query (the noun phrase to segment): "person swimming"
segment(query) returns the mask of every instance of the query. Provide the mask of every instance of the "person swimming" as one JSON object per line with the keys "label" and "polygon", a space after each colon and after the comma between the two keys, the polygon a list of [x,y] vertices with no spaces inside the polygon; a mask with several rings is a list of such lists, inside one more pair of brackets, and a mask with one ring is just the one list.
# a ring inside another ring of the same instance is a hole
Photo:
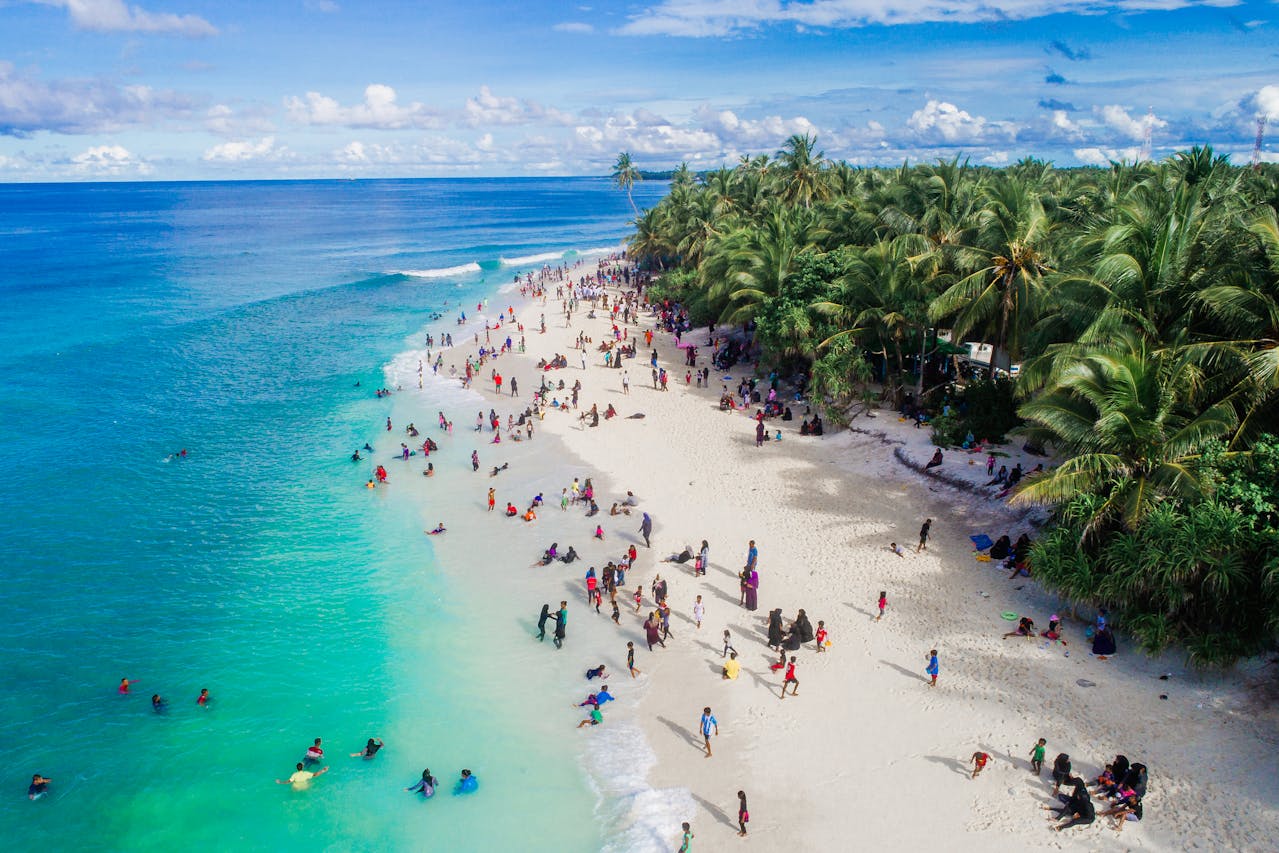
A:
{"label": "person swimming", "polygon": [[323,760],[324,752],[321,745],[323,740],[318,737],[314,739],[313,745],[307,748],[304,757],[304,762],[307,764],[317,763]]}
{"label": "person swimming", "polygon": [[454,788],[454,795],[466,794],[475,792],[478,788],[478,780],[469,769],[462,769],[461,775]]}
{"label": "person swimming", "polygon": [[38,773],[33,775],[32,780],[28,789],[28,796],[29,800],[34,801],[41,798],[47,793],[48,786],[53,780]]}
{"label": "person swimming", "polygon": [[427,535],[437,535],[441,534],[447,530],[442,521],[438,523],[437,527],[431,530],[427,531]]}
{"label": "person swimming", "polygon": [[421,793],[424,799],[428,799],[434,796],[436,788],[438,787],[438,780],[430,774],[429,768],[423,770],[420,780],[412,786],[405,789],[405,791],[410,792]]}
{"label": "person swimming", "polygon": [[162,713],[167,703],[159,694],[154,694],[151,698],[151,703],[153,710],[158,713]]}
{"label": "person swimming", "polygon": [[367,760],[373,758],[384,745],[383,741],[379,738],[374,738],[370,737],[367,741],[366,747],[361,751],[356,753],[352,753],[350,757],[360,757]]}

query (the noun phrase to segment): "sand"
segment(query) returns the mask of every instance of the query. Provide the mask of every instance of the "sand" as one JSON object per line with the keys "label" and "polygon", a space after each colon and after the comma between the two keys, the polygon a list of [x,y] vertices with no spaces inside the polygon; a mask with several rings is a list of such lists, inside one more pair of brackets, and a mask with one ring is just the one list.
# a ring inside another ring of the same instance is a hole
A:
{"label": "sand", "polygon": [[[1188,672],[1175,653],[1150,660],[1119,636],[1120,655],[1102,662],[1089,655],[1082,622],[1035,584],[974,560],[968,534],[1019,535],[1035,516],[942,483],[904,467],[893,451],[924,460],[932,452],[927,433],[885,411],[818,439],[798,436],[802,405],[793,422],[768,421],[785,438],[757,449],[749,415],[718,411],[719,372],[706,390],[684,384],[684,354],[665,333],[653,342],[672,379],[668,393],[651,389],[646,347],[628,365],[630,395],[591,345],[585,372],[572,342],[583,329],[598,343],[610,333],[606,313],[588,321],[584,304],[567,329],[552,284],[547,304],[507,295],[526,327],[527,353],[502,357],[495,365],[508,380],[517,376],[525,401],[538,384],[537,358],[565,353],[570,367],[547,373],[548,380],[583,381],[581,410],[614,404],[622,416],[587,429],[574,414],[547,413],[533,442],[481,449],[482,465],[499,455],[527,469],[518,479],[478,477],[451,513],[482,512],[487,488],[497,482],[499,509],[508,497],[522,510],[535,490],[549,502],[537,524],[486,518],[504,560],[530,564],[552,540],[577,547],[584,561],[520,578],[502,607],[534,618],[543,601],[570,600],[569,640],[564,650],[534,659],[556,700],[536,699],[541,714],[588,693],[582,670],[604,661],[618,701],[605,707],[606,725],[579,732],[583,763],[614,786],[603,792],[612,850],[676,849],[681,819],[692,823],[696,849],[1072,849],[1270,849],[1279,833],[1279,791],[1273,771],[1277,729],[1273,703],[1257,692],[1266,674],[1260,666],[1223,675]],[[1052,802],[1048,767],[1036,780],[1027,755],[1038,737],[1047,738],[1047,759],[1069,752],[1076,771],[1092,779],[1116,752],[1151,768],[1144,820],[1116,833],[1109,818],[1062,833],[1052,833],[1040,805]],[[769,609],[776,607],[790,620],[801,607],[830,630],[830,651],[817,655],[811,642],[798,654],[799,696],[783,699],[763,634]],[[616,557],[632,542],[641,550],[621,601],[622,626],[585,609],[584,569]],[[647,591],[656,572],[669,580],[673,638],[649,654],[639,624],[653,605]],[[1067,647],[999,636],[1012,628],[1002,611],[1031,615],[1041,629],[1054,611],[1066,617]],[[558,508],[558,494],[575,477],[594,476],[602,513],[592,520]],[[739,607],[738,577],[750,538],[759,545],[759,611]],[[630,489],[656,522],[651,550],[638,534],[639,516],[609,517],[607,511]],[[706,577],[660,559],[707,539],[712,564]],[[737,681],[721,680],[721,635],[729,628],[743,666]],[[703,756],[696,722],[708,704],[720,722],[712,759]],[[752,821],[747,839],[736,836],[736,791],[748,792]],[[474,387],[504,418],[516,403],[478,378]],[[459,560],[475,545],[457,536],[439,543],[442,560]],[[923,672],[929,648],[939,649],[941,679],[930,689]],[[982,776],[970,781],[968,758],[979,748],[994,757]],[[979,480],[959,454],[948,454],[944,473]],[[640,679],[625,676],[626,640],[635,641]],[[923,518],[934,518],[927,552],[914,553]],[[707,609],[700,631],[691,623],[692,601],[701,593]],[[636,616],[630,596],[638,582],[644,586],[644,611]],[[873,621],[880,589],[888,592],[888,615]],[[650,759],[635,758],[639,730],[652,750]],[[606,531],[603,543],[589,539],[597,520]],[[566,728],[585,716],[563,707]],[[887,550],[893,539],[908,549],[904,559]],[[432,527],[440,510],[425,509],[424,524]],[[688,336],[699,346],[707,341],[703,329]],[[629,334],[655,326],[647,316]],[[1037,461],[1009,448],[1012,460]],[[549,331],[535,329],[544,312]],[[470,430],[474,414],[456,426]]]}

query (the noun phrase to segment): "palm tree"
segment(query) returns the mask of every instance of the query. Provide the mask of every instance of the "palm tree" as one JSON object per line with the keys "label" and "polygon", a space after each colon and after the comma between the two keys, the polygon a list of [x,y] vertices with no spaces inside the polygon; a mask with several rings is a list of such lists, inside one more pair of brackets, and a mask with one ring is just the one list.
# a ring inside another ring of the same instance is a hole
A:
{"label": "palm tree", "polygon": [[1089,493],[1100,497],[1084,530],[1090,534],[1117,520],[1133,530],[1164,497],[1199,497],[1211,488],[1195,472],[1196,457],[1209,441],[1228,435],[1238,421],[1231,405],[1220,402],[1207,405],[1199,399],[1204,377],[1191,354],[1181,348],[1155,348],[1140,334],[1131,330],[1117,336],[1110,345],[1082,357],[1062,370],[1055,384],[1044,393],[1021,406],[1018,414],[1031,424],[1025,431],[1034,440],[1053,443],[1065,461],[1052,471],[1027,482],[1012,499],[1016,503],[1059,504]]}
{"label": "palm tree", "polygon": [[824,153],[815,151],[817,137],[807,134],[803,135],[795,134],[786,141],[776,157],[780,166],[781,197],[785,202],[811,208],[813,201],[828,198],[831,191],[823,176],[825,165]]}
{"label": "palm tree", "polygon": [[634,164],[628,152],[620,152],[613,167],[612,176],[615,185],[627,192],[628,199],[636,216],[639,217],[639,212],[633,200],[632,189],[635,182],[643,180],[642,174]]}
{"label": "palm tree", "polygon": [[958,263],[977,268],[951,286],[934,301],[931,312],[934,321],[952,317],[954,338],[957,342],[977,326],[986,326],[985,333],[994,347],[991,362],[992,376],[1002,356],[1010,361],[1021,358],[1024,335],[1047,305],[1049,294],[1043,280],[1050,267],[1040,248],[1054,225],[1046,215],[1039,197],[1027,183],[1002,175],[985,187],[985,204],[977,216],[975,245],[965,247],[958,253]]}

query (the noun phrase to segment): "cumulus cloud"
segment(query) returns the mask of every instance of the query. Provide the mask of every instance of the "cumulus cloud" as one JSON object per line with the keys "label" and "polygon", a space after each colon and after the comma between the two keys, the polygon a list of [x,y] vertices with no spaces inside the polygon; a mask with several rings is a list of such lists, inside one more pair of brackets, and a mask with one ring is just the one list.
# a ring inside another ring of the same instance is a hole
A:
{"label": "cumulus cloud", "polygon": [[278,160],[287,156],[287,149],[281,146],[277,147],[274,136],[268,136],[257,140],[239,140],[218,144],[206,150],[201,158],[206,162],[215,163],[239,163],[258,160]]}
{"label": "cumulus cloud", "polygon": [[1133,12],[1203,5],[1216,6],[1229,5],[1231,0],[1063,0],[949,0],[943,3],[932,0],[900,0],[890,3],[879,0],[811,0],[805,3],[786,0],[663,0],[633,15],[619,32],[631,35],[666,35],[690,37],[721,37],[778,25],[809,29],[854,28],[875,25],[902,25],[935,22],[958,23],[1000,22],[1036,18],[1056,14],[1095,14],[1102,11]]}
{"label": "cumulus cloud", "polygon": [[641,112],[636,114],[610,116],[599,125],[580,125],[575,128],[576,140],[591,151],[614,151],[622,149],[643,155],[664,155],[677,159],[697,160],[709,154],[721,152],[723,147],[717,135],[703,128],[678,126],[655,115]]}
{"label": "cumulus cloud", "polygon": [[126,126],[154,124],[166,119],[188,117],[196,106],[189,97],[169,90],[157,90],[141,85],[124,86],[101,80],[63,80],[45,81],[15,72],[12,64],[0,61],[0,135],[24,137],[40,131],[74,134],[114,131]]}
{"label": "cumulus cloud", "polygon": [[972,115],[949,102],[929,100],[922,109],[916,110],[907,121],[907,127],[921,138],[941,141],[949,144],[981,141],[986,131],[987,121],[984,117]]}
{"label": "cumulus cloud", "polygon": [[1140,155],[1140,148],[1134,147],[1118,148],[1088,147],[1074,149],[1073,154],[1080,163],[1087,165],[1105,166],[1112,162],[1136,162]]}
{"label": "cumulus cloud", "polygon": [[357,128],[390,129],[417,128],[431,128],[440,126],[440,118],[437,112],[418,102],[402,105],[397,102],[397,94],[392,87],[382,84],[372,84],[365,88],[363,103],[344,106],[334,99],[313,91],[306,93],[304,98],[293,96],[285,99],[285,107],[291,119],[302,124],[343,126]]}
{"label": "cumulus cloud", "polygon": [[803,116],[786,119],[779,116],[769,116],[756,120],[741,119],[731,110],[714,111],[704,105],[694,115],[703,128],[717,135],[723,144],[731,147],[753,149],[779,146],[786,139],[795,134],[816,134],[818,129],[813,123]]}
{"label": "cumulus cloud", "polygon": [[116,177],[124,175],[136,175],[140,176],[150,174],[153,170],[151,166],[120,145],[102,145],[89,148],[71,158],[72,171],[80,175],[94,177]]}
{"label": "cumulus cloud", "polygon": [[574,120],[571,116],[556,109],[544,107],[537,102],[510,97],[502,97],[494,95],[488,86],[481,86],[479,95],[466,99],[463,115],[463,121],[471,126],[492,125],[515,125],[542,122],[565,125],[573,124]]}
{"label": "cumulus cloud", "polygon": [[194,38],[207,37],[218,34],[218,29],[204,18],[191,14],[154,13],[137,6],[129,6],[122,0],[34,0],[42,4],[66,9],[73,23],[78,29],[101,32],[125,32],[159,34],[171,34]]}
{"label": "cumulus cloud", "polygon": [[1255,102],[1258,113],[1264,115],[1271,121],[1279,121],[1279,85],[1268,85],[1260,89],[1253,98]]}
{"label": "cumulus cloud", "polygon": [[274,125],[256,108],[237,112],[225,104],[215,104],[205,112],[204,127],[211,132],[223,136],[242,136],[274,132]]}
{"label": "cumulus cloud", "polygon": [[1152,130],[1167,127],[1168,123],[1152,114],[1140,119],[1132,117],[1126,109],[1118,105],[1104,105],[1098,111],[1105,125],[1135,141],[1143,141],[1148,124]]}

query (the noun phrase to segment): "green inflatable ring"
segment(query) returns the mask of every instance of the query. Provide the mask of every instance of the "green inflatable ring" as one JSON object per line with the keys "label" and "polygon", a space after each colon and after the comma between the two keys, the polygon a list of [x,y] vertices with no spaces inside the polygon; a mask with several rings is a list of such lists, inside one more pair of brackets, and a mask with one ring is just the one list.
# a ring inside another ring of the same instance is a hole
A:
{"label": "green inflatable ring", "polygon": [[1019,618],[1019,614],[1015,612],[1011,611],[1006,611],[1001,614],[1002,618],[1007,621],[1017,621]]}

